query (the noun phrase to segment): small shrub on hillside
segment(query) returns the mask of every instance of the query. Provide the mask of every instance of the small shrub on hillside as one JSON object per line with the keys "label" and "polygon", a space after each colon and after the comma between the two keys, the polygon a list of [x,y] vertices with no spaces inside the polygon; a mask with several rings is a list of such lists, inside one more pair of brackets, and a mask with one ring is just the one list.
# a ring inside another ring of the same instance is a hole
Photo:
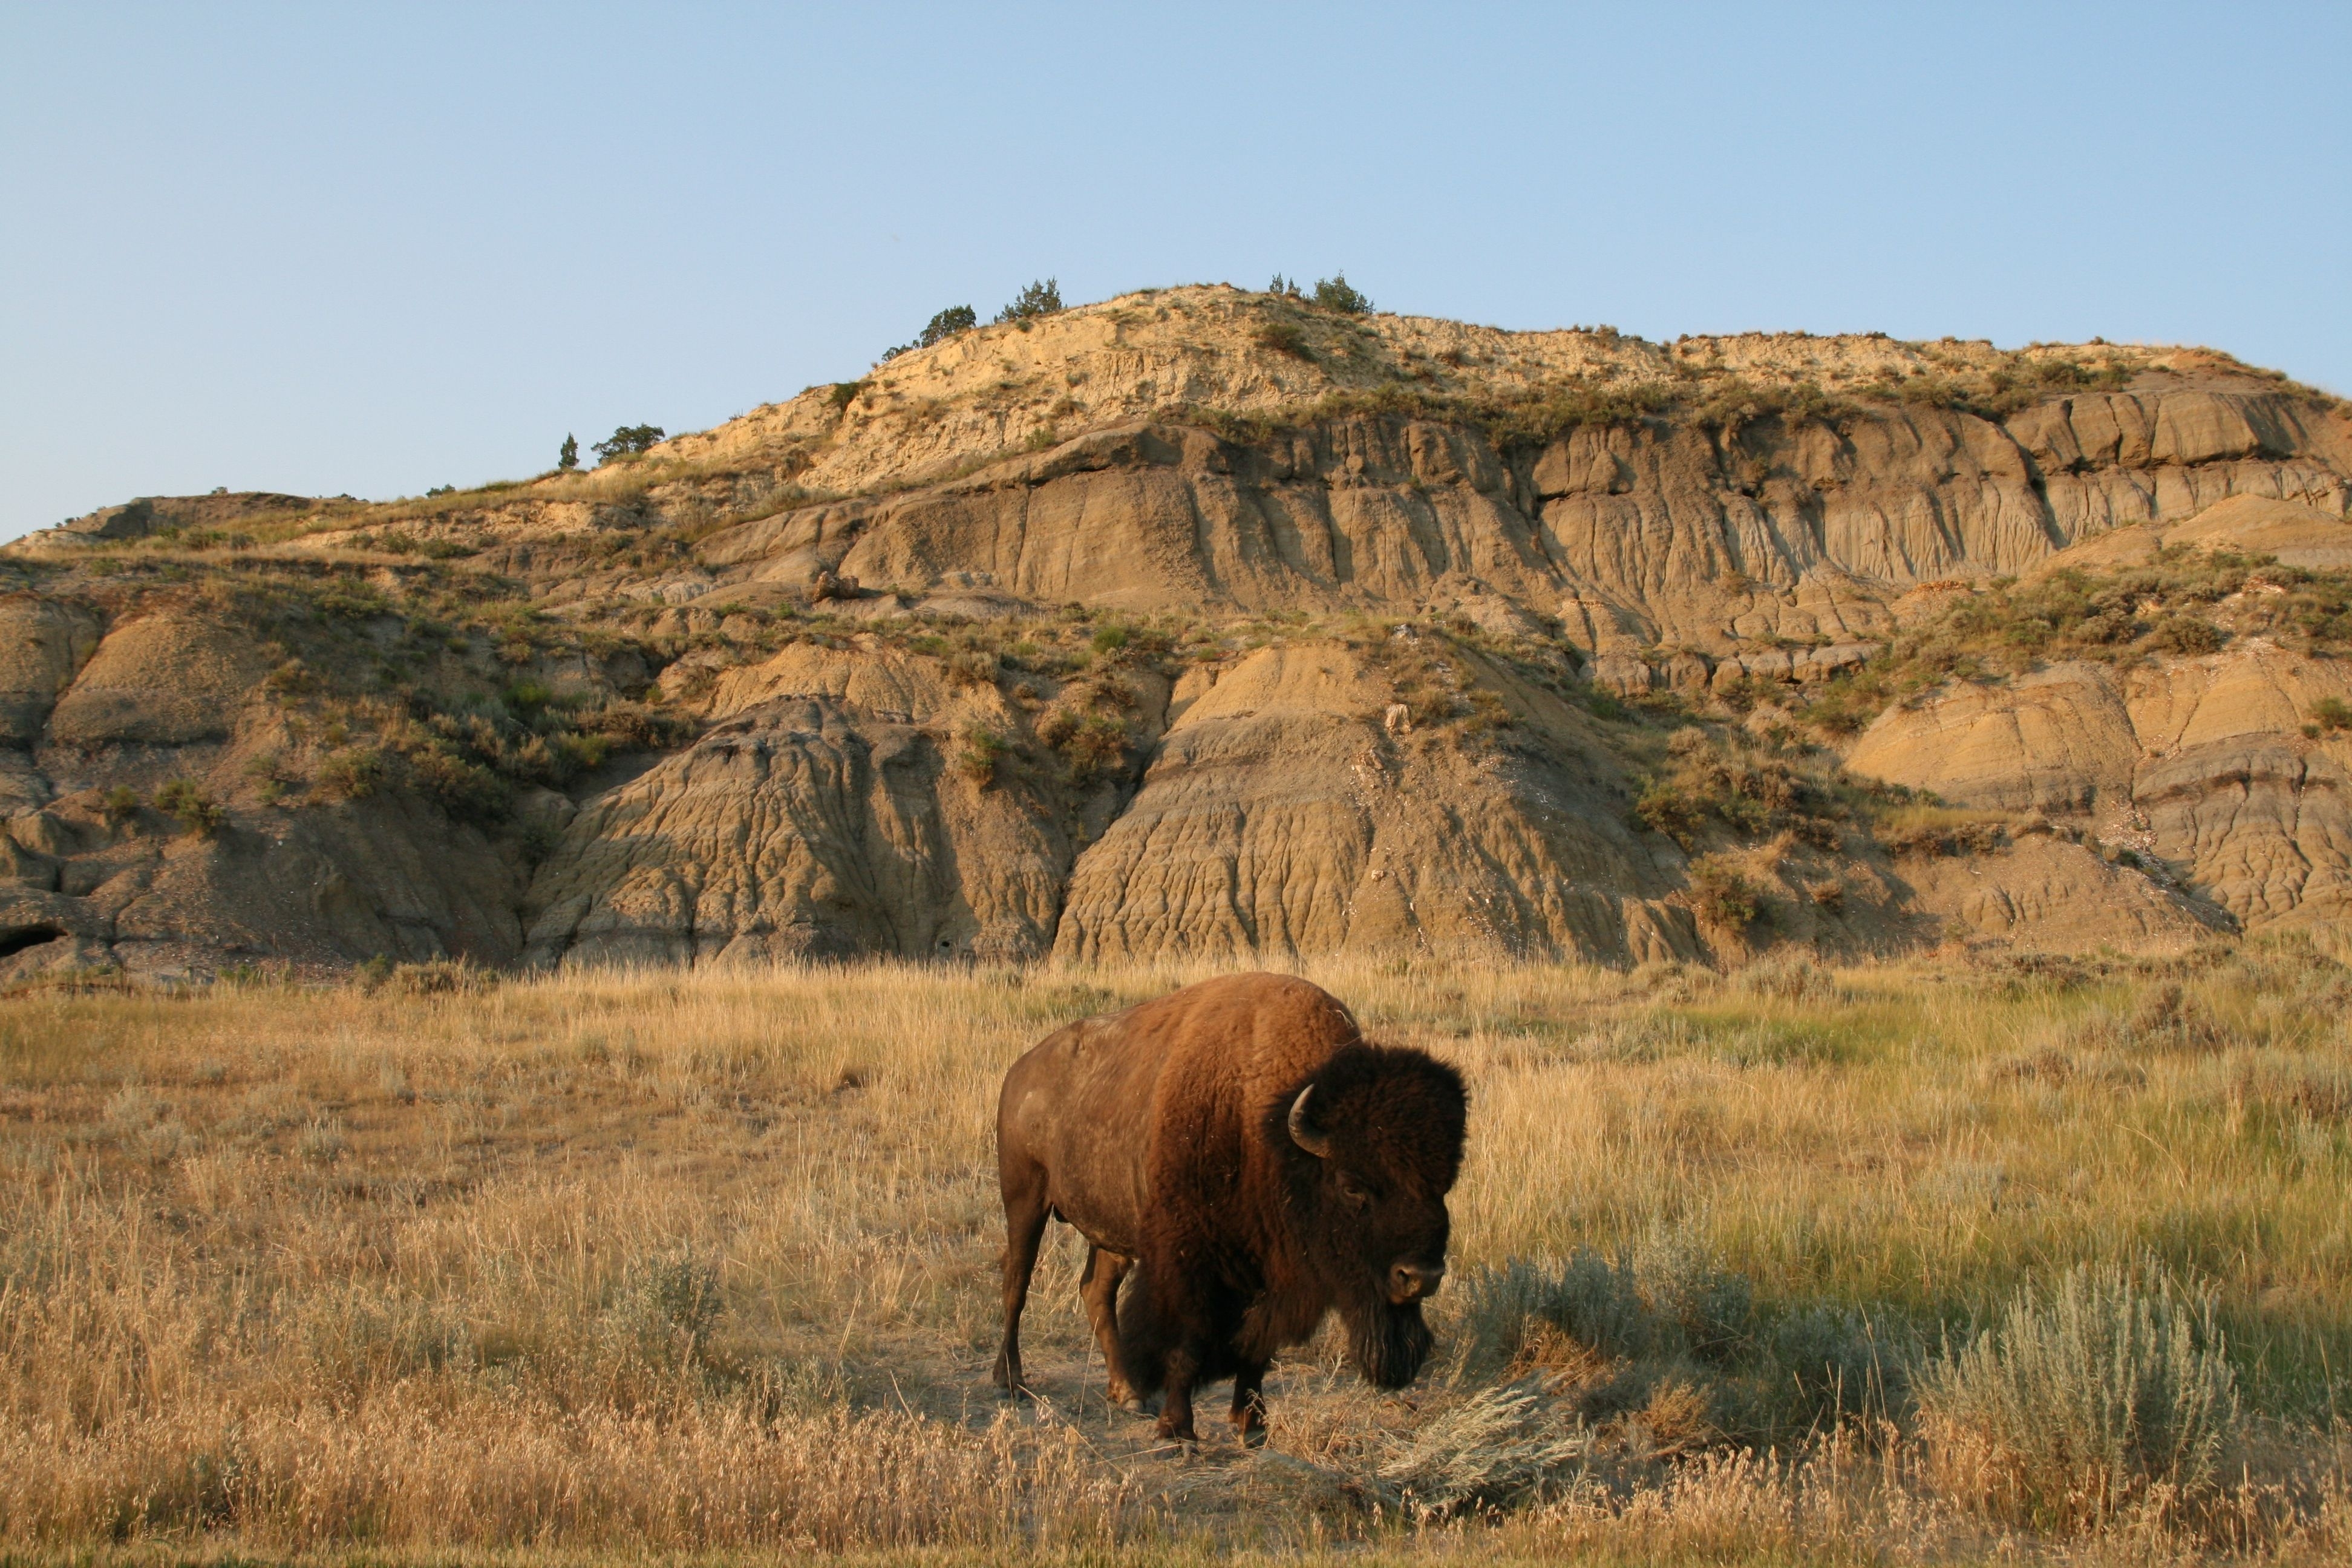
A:
{"label": "small shrub on hillside", "polygon": [[976,727],[966,732],[963,747],[956,759],[958,770],[978,785],[984,788],[995,782],[1001,759],[1011,748],[1003,737],[987,729]]}
{"label": "small shrub on hillside", "polygon": [[865,379],[834,384],[829,390],[825,400],[829,406],[837,413],[845,411],[866,390],[868,384]]}
{"label": "small shrub on hillside", "polygon": [[288,696],[300,695],[318,689],[319,680],[300,658],[289,658],[276,667],[264,680],[264,689],[274,694]]}
{"label": "small shrub on hillside", "polygon": [[1803,720],[1832,738],[1842,739],[1859,733],[1884,706],[1883,699],[1877,699],[1859,689],[1852,679],[1842,677],[1825,684],[1803,710]]}
{"label": "small shrub on hillside", "polygon": [[2105,1524],[2160,1489],[2174,1502],[2191,1501],[2210,1488],[2239,1417],[2235,1382],[2210,1296],[2186,1292],[2166,1279],[2142,1284],[2111,1265],[2074,1268],[2048,1290],[2021,1289],[1993,1325],[1925,1371],[1917,1385],[1921,1422],[1945,1488],[2000,1517],[2047,1527],[2086,1528]]}
{"label": "small shrub on hillside", "polygon": [[635,752],[662,750],[683,742],[694,731],[690,720],[640,703],[613,700],[593,714],[588,721],[614,752]]}
{"label": "small shrub on hillside", "polygon": [[1815,780],[1804,776],[1796,763],[1806,751],[1735,731],[1719,733],[1691,726],[1676,732],[1668,743],[1669,766],[1648,782],[1633,805],[1640,825],[1667,836],[1689,851],[1717,827],[1742,840],[1755,840],[1787,828],[1811,838],[1834,836],[1829,826],[1843,812]]}
{"label": "small shrub on hillside", "polygon": [[950,684],[964,687],[985,687],[993,685],[998,676],[998,657],[993,651],[984,648],[967,648],[948,656],[942,670]]}
{"label": "small shrub on hillside", "polygon": [[1079,714],[1065,709],[1049,715],[1039,726],[1038,736],[1063,756],[1073,783],[1086,784],[1106,771],[1115,770],[1125,759],[1129,740],[1124,723],[1106,714]]}
{"label": "small shrub on hillside", "polygon": [[526,677],[509,684],[500,700],[518,720],[527,721],[536,716],[554,700],[554,693],[546,684],[534,679]]}
{"label": "small shrub on hillside", "polygon": [[2150,646],[2160,651],[2183,656],[2209,654],[2218,650],[2226,639],[2226,634],[2208,621],[2194,616],[2176,614],[2165,616],[2150,629],[2147,639]]}
{"label": "small shrub on hillside", "polygon": [[1742,930],[1754,921],[1761,910],[1760,891],[1735,865],[1718,857],[1706,857],[1692,862],[1686,871],[1693,909],[1702,921],[1735,931]]}
{"label": "small shrub on hillside", "polygon": [[1313,362],[1314,355],[1307,342],[1304,332],[1295,322],[1285,321],[1273,321],[1261,325],[1254,335],[1254,340],[1258,346],[1270,352],[1304,361]]}
{"label": "small shrub on hillside", "polygon": [[157,807],[173,816],[191,832],[208,837],[216,832],[226,820],[226,811],[193,781],[183,778],[168,781],[156,794]]}
{"label": "small shrub on hillside", "polygon": [[129,818],[139,810],[141,803],[137,792],[129,786],[118,784],[108,789],[100,799],[101,809],[110,819],[119,821]]}
{"label": "small shrub on hillside", "polygon": [[2315,702],[2311,710],[2313,721],[2321,731],[2331,733],[2352,729],[2352,706],[2335,697],[2326,697]]}
{"label": "small shrub on hillside", "polygon": [[454,818],[489,822],[503,815],[511,802],[512,792],[506,781],[491,771],[438,748],[429,747],[408,752],[406,759],[410,782],[419,793],[436,803]]}
{"label": "small shrub on hillside", "polygon": [[2009,819],[1997,815],[1916,805],[1895,809],[1878,821],[1874,836],[1893,856],[1934,858],[1990,853],[1999,849],[2010,840]]}
{"label": "small shrub on hillside", "polygon": [[336,751],[321,761],[317,771],[318,785],[331,796],[342,800],[359,800],[373,795],[383,783],[385,767],[381,751],[369,745]]}

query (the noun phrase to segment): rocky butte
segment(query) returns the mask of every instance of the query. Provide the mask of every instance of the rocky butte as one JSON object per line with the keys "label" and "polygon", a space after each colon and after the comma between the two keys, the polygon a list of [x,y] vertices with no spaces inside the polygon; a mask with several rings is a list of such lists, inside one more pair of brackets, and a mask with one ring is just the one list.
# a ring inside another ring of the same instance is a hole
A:
{"label": "rocky butte", "polygon": [[1282,957],[1327,951],[1732,963],[1782,943],[1843,957],[1944,944],[2162,951],[2281,926],[2336,940],[2351,871],[2352,418],[2340,402],[2207,350],[1753,334],[1651,343],[1605,329],[1520,333],[1190,286],[975,330],[603,468],[386,504],[261,495],[142,499],[37,534],[0,552],[0,982],[107,971],[152,979],[455,957],[493,966],[707,963],[879,953],[987,961]]}

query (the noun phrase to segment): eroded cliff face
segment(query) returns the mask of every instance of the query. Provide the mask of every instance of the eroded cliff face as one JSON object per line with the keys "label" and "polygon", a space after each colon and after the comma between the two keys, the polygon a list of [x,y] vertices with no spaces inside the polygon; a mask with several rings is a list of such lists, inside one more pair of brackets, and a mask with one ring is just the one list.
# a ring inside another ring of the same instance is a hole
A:
{"label": "eroded cliff face", "polygon": [[2143,850],[2177,868],[2185,883],[2249,929],[2280,925],[2339,928],[2352,901],[2352,746],[2340,731],[2308,738],[2301,731],[2322,703],[2352,698],[2352,673],[2343,663],[2254,645],[2122,673],[2081,663],[2060,664],[2000,689],[1963,688],[1913,710],[1892,710],[1862,736],[1848,760],[1854,771],[1932,792],[1957,803],[2084,820],[2103,837]]}
{"label": "eroded cliff face", "polygon": [[[1851,955],[1953,940],[2161,949],[2280,922],[2335,928],[2352,869],[2343,731],[2303,734],[2322,700],[2352,698],[2333,660],[2254,638],[2127,666],[2055,659],[1996,686],[1948,685],[1888,710],[1838,758],[1813,752],[1808,805],[1727,806],[1692,828],[1647,807],[1679,731],[1803,752],[1801,695],[1854,681],[1906,619],[2011,575],[2126,566],[2166,549],[2256,551],[2330,569],[2346,563],[2352,424],[2337,405],[2201,351],[2040,350],[1757,336],[1653,345],[1603,332],[1517,334],[1399,318],[1337,319],[1223,289],[1113,300],[1018,331],[991,328],[666,447],[629,468],[383,508],[217,497],[198,512],[147,501],[10,549],[0,611],[0,791],[11,812],[0,913],[0,978],[106,964],[158,975],[455,955],[487,963],[733,963],[879,952],[992,960],[1285,956],[1332,949],[1724,963],[1785,941]],[[2018,821],[1932,854],[1887,837],[1860,782],[1877,779]]]}
{"label": "eroded cliff face", "polygon": [[2065,398],[2000,425],[1957,411],[1889,409],[1832,427],[1764,418],[1733,435],[1668,422],[1578,429],[1545,446],[1505,454],[1479,431],[1418,419],[1356,415],[1241,445],[1208,430],[1151,424],[1111,429],[930,489],[868,503],[808,508],[718,532],[702,546],[718,582],[801,582],[822,567],[917,596],[978,584],[1047,603],[1073,600],[1136,610],[1420,609],[1439,599],[1492,595],[1562,621],[1570,642],[1604,652],[1664,644],[1720,653],[1759,638],[1852,638],[1883,626],[1888,601],[1924,581],[2018,573],[2086,537],[2149,519],[2183,519],[2236,495],[2298,500],[2341,512],[2347,496],[2336,462],[2340,436],[2276,393],[2175,390]]}

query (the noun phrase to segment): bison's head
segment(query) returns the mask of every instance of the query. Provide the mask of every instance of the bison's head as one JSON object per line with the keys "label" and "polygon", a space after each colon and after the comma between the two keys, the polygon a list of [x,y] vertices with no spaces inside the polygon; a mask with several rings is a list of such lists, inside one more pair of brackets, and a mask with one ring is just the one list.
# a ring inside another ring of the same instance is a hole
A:
{"label": "bison's head", "polygon": [[1444,1278],[1450,1222],[1444,1199],[1458,1173],[1465,1131],[1467,1092],[1454,1069],[1419,1051],[1359,1044],[1336,1052],[1276,1113],[1273,1134],[1292,1146],[1292,1194],[1308,1263],[1322,1278],[1349,1330],[1352,1357],[1364,1377],[1380,1387],[1402,1387],[1416,1376],[1433,1344],[1421,1306]]}

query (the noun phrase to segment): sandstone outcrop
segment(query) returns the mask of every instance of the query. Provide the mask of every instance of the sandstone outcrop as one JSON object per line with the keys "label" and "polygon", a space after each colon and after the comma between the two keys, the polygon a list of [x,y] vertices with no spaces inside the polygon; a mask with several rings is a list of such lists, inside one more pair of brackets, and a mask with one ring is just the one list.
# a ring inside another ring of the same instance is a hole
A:
{"label": "sandstone outcrop", "polygon": [[[2287,649],[2253,636],[2216,653],[2123,668],[2080,661],[2061,663],[2000,685],[1957,685],[1916,706],[1892,708],[1854,742],[1846,759],[1853,772],[1933,792],[1957,804],[2082,819],[2104,841],[2159,860],[2183,885],[2251,930],[2282,924],[2330,931],[2342,926],[2352,868],[2352,801],[2346,795],[2352,740],[2310,720],[2352,697],[2352,664]],[[2137,564],[2169,543],[2217,546],[2332,568],[2352,546],[2352,525],[2306,508],[2235,500],[2172,527],[2145,527],[2098,539],[2053,559],[2048,570]]]}
{"label": "sandstone outcrop", "polygon": [[0,741],[22,746],[41,738],[60,693],[70,684],[99,643],[100,616],[78,605],[20,593],[0,599]]}
{"label": "sandstone outcrop", "polygon": [[1913,710],[1893,710],[1864,734],[1848,760],[1853,771],[1931,791],[1958,804],[2084,816],[2108,841],[2153,854],[2190,887],[2248,927],[2340,923],[2352,893],[2352,747],[2341,735],[2312,740],[2300,733],[2306,716],[2322,699],[2352,699],[2352,672],[2337,662],[2255,647],[2120,675],[2096,666],[2066,666],[1998,689],[1963,689]]}
{"label": "sandstone outcrop", "polygon": [[226,737],[247,693],[267,672],[266,661],[249,638],[215,621],[183,614],[163,614],[133,620],[110,629],[64,695],[58,699],[49,723],[50,739],[63,745],[88,747],[114,742],[175,744]]}
{"label": "sandstone outcrop", "polygon": [[1058,956],[1077,961],[1389,950],[1631,961],[1697,957],[1703,950],[1686,909],[1666,905],[1680,879],[1623,825],[1631,792],[1623,772],[1565,702],[1486,670],[1511,704],[1513,745],[1482,754],[1439,732],[1394,734],[1382,721],[1394,693],[1343,646],[1311,644],[1258,651],[1216,677],[1195,677],[1178,689],[1172,721],[1131,804],[1078,861],[1055,947]]}
{"label": "sandstone outcrop", "polygon": [[[1037,957],[1050,947],[1077,837],[1109,816],[1124,781],[1118,774],[1076,788],[1014,754],[975,755],[972,733],[1016,735],[1024,722],[992,683],[950,684],[939,662],[869,642],[837,650],[803,645],[722,677],[709,703],[717,722],[697,743],[585,805],[533,885],[529,954],[537,963],[744,962],[878,952],[1002,960]],[[1137,738],[1146,745],[1157,729],[1156,693],[1146,681]]]}
{"label": "sandstone outcrop", "polygon": [[2115,863],[2084,844],[2041,834],[2027,836],[1992,854],[1906,860],[1898,868],[1917,909],[1942,917],[1946,933],[1964,939],[1987,940],[2032,951],[2067,952],[2173,952],[2234,932],[2234,923],[2210,904],[2168,884]]}

